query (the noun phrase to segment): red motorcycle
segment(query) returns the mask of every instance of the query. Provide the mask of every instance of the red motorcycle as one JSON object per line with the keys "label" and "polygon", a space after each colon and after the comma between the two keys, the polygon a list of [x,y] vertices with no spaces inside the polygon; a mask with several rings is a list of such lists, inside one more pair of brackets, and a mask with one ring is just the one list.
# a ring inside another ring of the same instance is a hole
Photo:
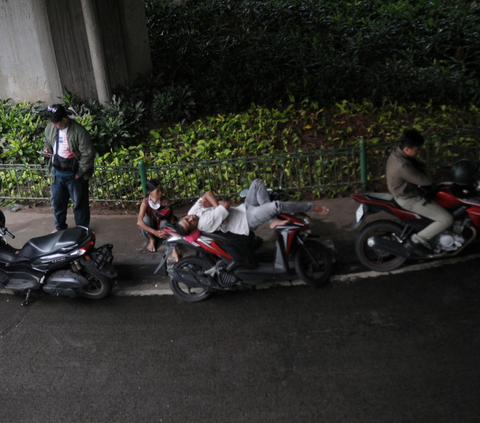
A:
{"label": "red motorcycle", "polygon": [[401,266],[408,258],[417,259],[451,257],[457,255],[467,247],[477,236],[477,230],[480,226],[480,199],[475,197],[480,195],[480,181],[474,180],[478,167],[471,162],[463,160],[452,166],[452,169],[469,169],[469,175],[456,178],[453,171],[454,181],[441,183],[438,188],[433,200],[446,209],[453,215],[454,219],[453,225],[429,241],[431,248],[431,254],[419,256],[413,254],[404,247],[404,243],[412,234],[420,231],[431,223],[431,220],[401,208],[395,201],[392,195],[385,193],[377,193],[355,194],[351,196],[355,201],[361,203],[356,212],[356,222],[352,225],[352,229],[358,228],[367,216],[381,211],[386,212],[396,217],[401,222],[383,219],[375,221],[365,226],[358,234],[355,241],[355,248],[356,254],[361,263],[370,269],[383,272],[391,271]]}
{"label": "red motorcycle", "polygon": [[164,228],[170,235],[167,241],[168,247],[155,273],[162,268],[175,247],[180,244],[187,246],[195,254],[186,256],[167,269],[171,289],[176,296],[185,302],[195,302],[207,299],[216,290],[229,290],[238,285],[255,285],[270,280],[283,279],[292,274],[293,267],[301,279],[309,285],[320,286],[327,283],[331,272],[331,254],[322,244],[306,238],[312,237],[309,217],[302,213],[295,214],[280,214],[277,218],[290,221],[287,225],[278,226],[274,229],[276,237],[276,246],[273,259],[265,262],[259,254],[254,252],[254,235],[247,236],[221,232],[201,233],[198,229],[190,235],[181,237],[171,225]]}

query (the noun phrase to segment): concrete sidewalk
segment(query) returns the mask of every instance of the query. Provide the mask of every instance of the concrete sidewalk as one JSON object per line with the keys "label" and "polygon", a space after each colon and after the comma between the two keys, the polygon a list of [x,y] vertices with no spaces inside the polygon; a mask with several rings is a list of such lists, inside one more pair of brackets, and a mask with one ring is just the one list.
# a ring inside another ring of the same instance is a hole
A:
{"label": "concrete sidewalk", "polygon": [[[90,228],[96,233],[97,239],[96,243],[97,247],[107,243],[112,243],[115,259],[114,263],[118,273],[118,284],[124,286],[135,285],[137,289],[150,289],[153,285],[158,288],[158,284],[162,285],[168,282],[165,273],[153,275],[154,270],[161,259],[165,246],[160,247],[156,253],[149,252],[146,248],[147,242],[141,235],[136,224],[136,215],[92,215]],[[349,231],[358,205],[352,198],[340,198],[315,201],[313,203],[327,206],[331,210],[327,216],[321,216],[315,213],[308,213],[312,218],[312,232],[321,236],[321,241],[335,248],[335,273],[342,273],[342,267],[355,265],[354,239],[358,231]],[[15,239],[7,238],[10,245],[16,248],[20,248],[31,238],[42,236],[51,233],[54,228],[54,220],[53,213],[49,214],[19,211],[15,212],[8,212],[3,208],[6,218],[6,227],[15,235]],[[264,245],[262,249],[274,248],[274,235],[267,223],[256,230],[256,234],[264,239]],[[189,205],[175,209],[175,214],[180,217],[186,214]],[[67,221],[70,227],[74,227],[73,210],[69,209]]]}

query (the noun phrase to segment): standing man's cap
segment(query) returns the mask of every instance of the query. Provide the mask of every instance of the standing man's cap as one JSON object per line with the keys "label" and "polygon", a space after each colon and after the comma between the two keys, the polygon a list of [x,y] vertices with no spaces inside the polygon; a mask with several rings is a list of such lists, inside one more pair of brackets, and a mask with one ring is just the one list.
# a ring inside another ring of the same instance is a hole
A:
{"label": "standing man's cap", "polygon": [[68,118],[68,115],[66,110],[63,105],[59,104],[55,104],[47,106],[46,112],[46,116],[51,122],[56,123],[60,122],[63,118]]}

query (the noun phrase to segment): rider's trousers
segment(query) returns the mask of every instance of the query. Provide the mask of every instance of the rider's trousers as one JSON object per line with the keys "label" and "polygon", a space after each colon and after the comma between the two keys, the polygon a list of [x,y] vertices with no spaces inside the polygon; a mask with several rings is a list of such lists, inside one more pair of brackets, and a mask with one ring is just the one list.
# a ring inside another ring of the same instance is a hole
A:
{"label": "rider's trousers", "polygon": [[428,202],[421,196],[416,196],[416,197],[405,199],[397,198],[395,199],[399,205],[405,209],[413,212],[433,220],[432,223],[412,237],[413,241],[425,242],[431,239],[452,225],[453,221],[453,216],[448,211],[432,200]]}

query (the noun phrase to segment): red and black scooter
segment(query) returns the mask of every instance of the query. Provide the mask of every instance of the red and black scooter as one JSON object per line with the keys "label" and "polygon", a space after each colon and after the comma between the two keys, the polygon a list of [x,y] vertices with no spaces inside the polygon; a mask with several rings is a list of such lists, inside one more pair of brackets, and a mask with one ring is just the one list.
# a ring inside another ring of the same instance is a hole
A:
{"label": "red and black scooter", "polygon": [[80,226],[70,229],[63,230],[44,236],[30,239],[21,249],[14,248],[8,244],[5,236],[14,237],[5,226],[5,216],[0,210],[0,288],[8,289],[17,293],[26,293],[26,298],[22,305],[29,305],[31,291],[42,291],[48,294],[70,297],[82,296],[92,299],[100,299],[105,297],[111,292],[116,274],[113,264],[112,245],[107,244],[95,249],[95,234],[90,229]]}
{"label": "red and black scooter", "polygon": [[[401,266],[408,258],[417,259],[451,257],[457,255],[476,238],[480,222],[480,182],[471,175],[468,183],[461,185],[455,182],[445,182],[440,184],[433,200],[446,209],[453,215],[454,219],[453,225],[429,241],[431,248],[431,254],[425,255],[416,255],[407,250],[404,246],[404,242],[413,234],[420,231],[432,222],[431,220],[401,208],[395,201],[392,195],[385,193],[375,193],[357,194],[350,196],[356,201],[361,203],[356,212],[356,220],[352,226],[352,230],[359,227],[367,216],[376,213],[383,211],[395,216],[397,221],[383,219],[374,221],[365,226],[358,234],[355,241],[355,248],[356,254],[361,263],[370,269],[385,272],[393,270]],[[471,168],[476,170],[476,166],[470,165]],[[462,166],[468,163],[464,160]]]}
{"label": "red and black scooter", "polygon": [[309,285],[320,286],[327,283],[331,272],[331,254],[323,245],[307,238],[312,237],[309,217],[302,213],[295,214],[280,214],[277,218],[290,221],[287,225],[275,227],[276,243],[274,258],[270,261],[264,261],[253,251],[253,234],[246,236],[220,232],[210,233],[201,233],[198,229],[188,236],[182,237],[171,227],[166,227],[165,231],[171,235],[167,241],[168,247],[155,273],[161,269],[175,247],[180,244],[190,247],[192,255],[186,256],[167,269],[171,289],[176,296],[185,302],[195,302],[205,300],[216,290],[230,289],[239,285],[256,285],[266,281],[281,279],[293,274],[293,267],[301,279]]}

